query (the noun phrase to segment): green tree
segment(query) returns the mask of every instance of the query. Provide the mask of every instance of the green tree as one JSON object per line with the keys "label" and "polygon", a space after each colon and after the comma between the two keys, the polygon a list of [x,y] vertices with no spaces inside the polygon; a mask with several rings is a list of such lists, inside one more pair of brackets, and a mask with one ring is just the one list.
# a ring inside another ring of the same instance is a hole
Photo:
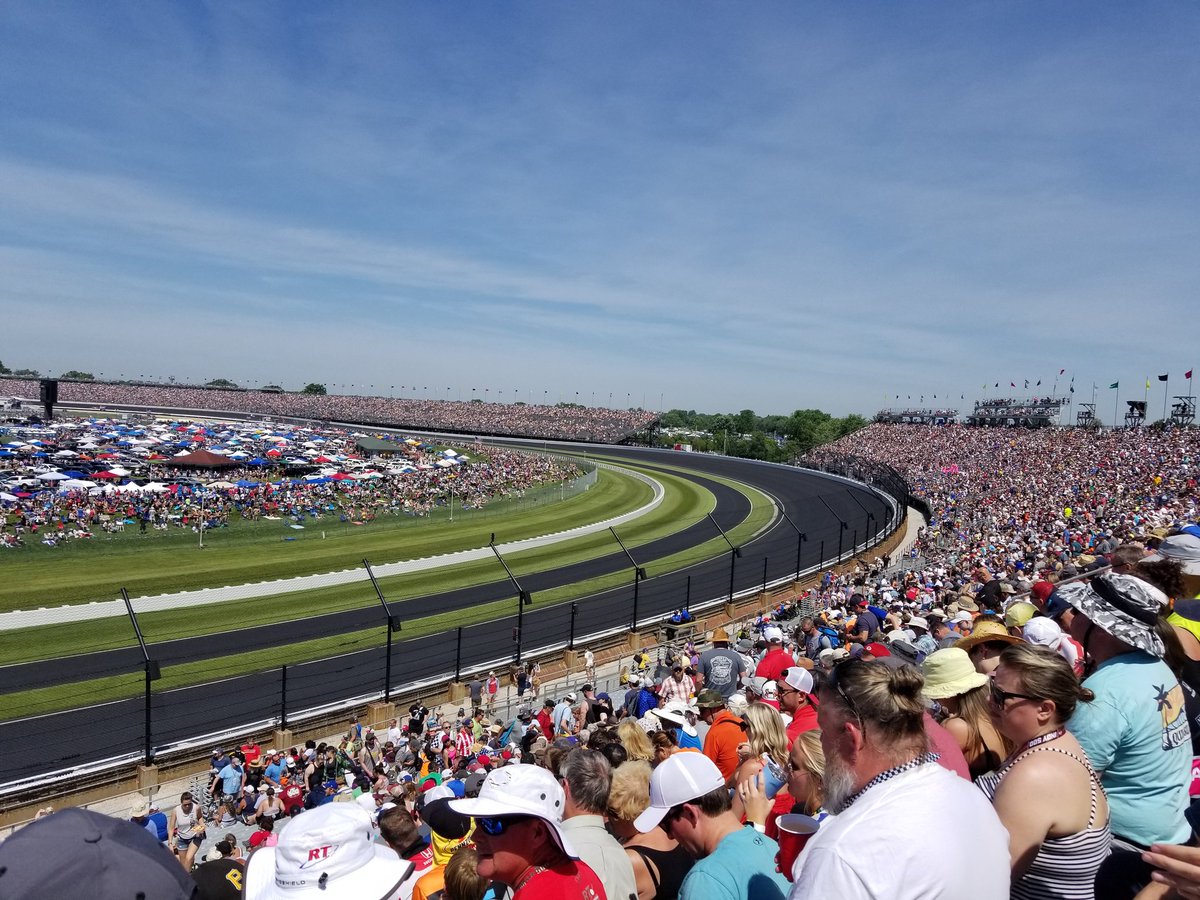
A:
{"label": "green tree", "polygon": [[207,382],[205,386],[215,388],[231,388],[235,389],[239,386],[234,382],[224,378],[219,378]]}
{"label": "green tree", "polygon": [[11,373],[11,370],[0,361],[0,375],[6,375]]}
{"label": "green tree", "polygon": [[739,434],[748,435],[754,432],[757,418],[753,410],[749,409],[742,409],[734,418],[734,427]]}
{"label": "green tree", "polygon": [[12,371],[11,374],[17,377],[30,378],[40,378],[41,376],[39,371],[35,369],[22,368]]}
{"label": "green tree", "polygon": [[302,394],[315,395],[327,395],[327,389],[324,384],[316,383],[308,383],[302,390]]}
{"label": "green tree", "polygon": [[89,372],[84,372],[76,370],[70,370],[61,374],[59,378],[91,381],[94,380],[93,374]]}

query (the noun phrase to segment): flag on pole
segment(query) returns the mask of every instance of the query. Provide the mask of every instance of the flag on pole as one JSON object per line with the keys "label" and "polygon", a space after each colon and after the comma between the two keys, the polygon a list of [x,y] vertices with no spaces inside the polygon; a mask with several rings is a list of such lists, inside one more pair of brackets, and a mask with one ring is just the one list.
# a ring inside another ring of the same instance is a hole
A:
{"label": "flag on pole", "polygon": [[1167,382],[1169,377],[1169,373],[1158,376],[1158,381],[1163,382]]}
{"label": "flag on pole", "polygon": [[1035,386],[1040,386],[1042,382],[1039,378]]}
{"label": "flag on pole", "polygon": [[1145,384],[1147,391],[1150,387],[1150,381],[1148,377],[1147,376]]}
{"label": "flag on pole", "polygon": [[1193,370],[1189,370],[1187,371],[1186,371],[1184,376],[1186,380],[1191,380],[1192,378]]}
{"label": "flag on pole", "polygon": [[1060,376],[1065,373],[1065,368],[1061,368],[1059,374]]}
{"label": "flag on pole", "polygon": [[1109,385],[1109,389],[1119,389],[1119,381],[1113,383]]}
{"label": "flag on pole", "polygon": [[1024,379],[1024,389],[1028,390],[1029,384],[1029,383],[1028,379]]}
{"label": "flag on pole", "polygon": [[1075,391],[1073,384],[1073,383],[1070,386],[1069,390],[1072,395]]}
{"label": "flag on pole", "polygon": [[1015,388],[1015,382],[1010,382],[1010,387]]}

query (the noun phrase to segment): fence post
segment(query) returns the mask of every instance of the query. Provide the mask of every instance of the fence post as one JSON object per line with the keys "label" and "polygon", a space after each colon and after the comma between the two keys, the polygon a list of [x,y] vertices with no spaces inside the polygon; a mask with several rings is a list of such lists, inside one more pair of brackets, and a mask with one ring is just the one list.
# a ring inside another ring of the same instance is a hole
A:
{"label": "fence post", "polygon": [[576,621],[578,609],[576,601],[571,603],[570,631],[568,647],[569,650],[574,650],[575,644],[575,639]]}
{"label": "fence post", "polygon": [[768,557],[764,554],[762,588],[762,592],[765,594],[767,589],[768,571]]}
{"label": "fence post", "polygon": [[457,629],[456,642],[456,651],[455,674],[454,681],[458,684],[461,680],[461,657],[463,629],[460,625]]}

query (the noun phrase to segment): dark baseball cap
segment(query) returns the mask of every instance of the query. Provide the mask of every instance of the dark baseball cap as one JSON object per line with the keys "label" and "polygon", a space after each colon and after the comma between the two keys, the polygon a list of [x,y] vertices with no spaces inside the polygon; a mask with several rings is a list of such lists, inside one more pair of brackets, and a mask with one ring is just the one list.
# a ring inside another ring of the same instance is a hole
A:
{"label": "dark baseball cap", "polygon": [[123,900],[140,895],[158,900],[194,900],[198,887],[170,852],[142,826],[85,809],[69,808],[30,823],[0,844],[0,895],[7,900],[38,900],[49,897],[69,897],[84,893],[92,900]]}

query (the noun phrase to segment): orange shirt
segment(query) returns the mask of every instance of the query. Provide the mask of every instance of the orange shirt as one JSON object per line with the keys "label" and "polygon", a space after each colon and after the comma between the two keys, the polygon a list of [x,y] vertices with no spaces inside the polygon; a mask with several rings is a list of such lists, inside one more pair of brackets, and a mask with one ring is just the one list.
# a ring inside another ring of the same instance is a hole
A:
{"label": "orange shirt", "polygon": [[703,753],[716,764],[722,775],[728,782],[739,766],[737,747],[747,739],[741,719],[726,709],[722,709],[715,715],[704,742]]}

